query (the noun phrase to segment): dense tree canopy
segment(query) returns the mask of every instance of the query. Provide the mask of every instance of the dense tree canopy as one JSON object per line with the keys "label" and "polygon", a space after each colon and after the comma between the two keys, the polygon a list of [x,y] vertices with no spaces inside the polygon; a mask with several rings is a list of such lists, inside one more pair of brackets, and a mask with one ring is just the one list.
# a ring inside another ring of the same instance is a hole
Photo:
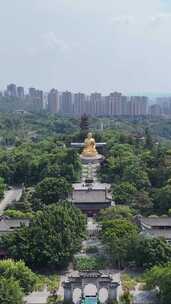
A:
{"label": "dense tree canopy", "polygon": [[135,262],[138,267],[149,268],[155,265],[165,264],[167,262],[171,261],[171,246],[163,239],[149,237],[149,238],[141,236],[137,238],[132,249],[132,260],[135,261]]}
{"label": "dense tree canopy", "polygon": [[154,203],[154,207],[155,211],[159,213],[159,214],[163,214],[168,212],[168,211],[171,207],[171,185],[169,184],[159,189],[156,189],[154,192],[153,197]]}
{"label": "dense tree canopy", "polygon": [[70,184],[68,183],[66,179],[62,177],[56,178],[50,177],[48,177],[44,179],[35,187],[35,190],[31,198],[31,201],[33,209],[41,209],[44,205],[48,205],[54,203],[56,203],[62,200],[64,200],[68,198],[68,196],[72,189]]}
{"label": "dense tree canopy", "polygon": [[2,237],[1,246],[8,251],[9,256],[17,260],[22,259],[29,265],[36,267],[40,267],[53,266],[60,267],[67,265],[74,253],[76,253],[80,247],[83,238],[85,234],[85,218],[82,214],[79,209],[72,207],[69,203],[65,202],[60,205],[51,205],[38,212],[31,221],[29,227],[22,227],[21,229],[17,230],[9,235]]}
{"label": "dense tree canopy", "polygon": [[171,302],[171,264],[168,264],[164,266],[156,266],[146,273],[145,277],[147,285],[150,289],[157,287],[159,287],[159,291],[160,303],[162,304],[166,304],[166,303],[170,304]]}
{"label": "dense tree canopy", "polygon": [[113,262],[115,266],[122,267],[128,262],[129,251],[134,241],[138,236],[138,230],[136,226],[128,220],[126,219],[116,219],[114,220],[106,220],[102,222],[102,239],[105,245],[106,245],[111,257],[112,261]]}
{"label": "dense tree canopy", "polygon": [[37,280],[37,276],[27,267],[23,261],[14,262],[13,260],[3,260],[1,261],[0,262],[0,276],[8,280],[12,278],[13,280],[17,281],[20,287],[23,291],[26,294],[32,292]]}
{"label": "dense tree canopy", "polygon": [[107,247],[108,251],[115,266],[123,267],[127,265],[131,262],[135,263],[137,267],[146,269],[158,264],[164,264],[167,262],[171,261],[171,248],[169,244],[163,239],[148,237],[139,234],[138,228],[134,222],[133,210],[126,206],[122,206],[117,205],[117,206],[101,211],[98,219],[100,222],[102,227],[102,231],[101,233],[103,242]]}
{"label": "dense tree canopy", "polygon": [[109,220],[120,219],[125,219],[132,220],[133,218],[134,211],[129,207],[125,205],[126,206],[121,205],[117,205],[106,209],[102,209],[99,214],[98,219],[100,222],[104,222]]}
{"label": "dense tree canopy", "polygon": [[115,184],[113,187],[113,197],[114,201],[118,204],[124,204],[131,205],[133,201],[134,196],[137,191],[135,185],[127,181],[124,181],[119,184]]}
{"label": "dense tree canopy", "polygon": [[107,140],[108,148],[106,151],[106,160],[102,166],[101,173],[101,180],[112,184],[113,198],[116,204],[125,204],[133,207],[136,211],[146,215],[153,213],[166,214],[171,207],[170,202],[170,185],[169,181],[171,178],[171,159],[169,149],[165,146],[161,144],[155,144],[155,140],[151,136],[149,129],[144,131],[142,139],[136,138],[132,135],[126,135],[126,133],[118,135],[111,131],[104,131],[104,140]]}
{"label": "dense tree canopy", "polygon": [[12,150],[0,150],[0,176],[4,178],[5,182],[12,184],[21,184],[23,183],[27,186],[34,185],[41,181],[44,177],[64,177],[70,182],[76,181],[79,176],[81,168],[79,158],[76,152],[69,148],[65,148],[64,144],[59,144],[57,140],[52,138],[50,138],[37,143],[26,143],[20,144]]}

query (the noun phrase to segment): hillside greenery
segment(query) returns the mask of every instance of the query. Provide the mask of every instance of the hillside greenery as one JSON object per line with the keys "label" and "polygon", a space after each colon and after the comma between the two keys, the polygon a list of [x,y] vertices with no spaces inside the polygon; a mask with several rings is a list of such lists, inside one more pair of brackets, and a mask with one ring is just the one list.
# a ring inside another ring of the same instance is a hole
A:
{"label": "hillside greenery", "polygon": [[[14,104],[10,104],[11,111],[9,107],[10,100],[6,100],[5,106],[9,109],[8,114],[4,107],[4,113],[0,113],[0,199],[3,198],[5,187],[19,185],[23,186],[24,191],[20,202],[13,204],[4,214],[13,218],[28,217],[30,221],[30,228],[23,226],[9,235],[0,238],[0,247],[7,251],[9,257],[17,261],[21,259],[28,265],[20,264],[22,274],[18,275],[16,263],[6,272],[0,267],[0,297],[0,302],[5,303],[9,291],[11,304],[16,303],[20,304],[23,293],[32,291],[34,283],[28,279],[29,286],[25,286],[23,275],[29,276],[28,266],[34,269],[58,269],[65,268],[79,250],[86,233],[86,218],[81,212],[66,201],[72,190],[72,183],[79,181],[81,173],[81,166],[78,154],[81,150],[75,150],[70,147],[71,142],[82,141],[88,129],[92,130],[97,141],[103,141],[107,143],[106,147],[99,149],[100,153],[104,154],[105,159],[98,173],[100,180],[112,184],[112,196],[116,206],[100,212],[98,219],[102,229],[100,236],[110,258],[110,265],[123,269],[131,264],[142,269],[150,269],[147,275],[147,285],[151,287],[159,285],[161,303],[169,303],[170,295],[170,270],[171,246],[164,239],[148,238],[141,235],[135,220],[136,216],[140,214],[146,216],[154,215],[158,216],[171,214],[171,124],[169,120],[129,120],[105,118],[90,118],[88,127],[86,117],[81,125],[79,119],[47,114],[43,112],[38,114],[31,111],[23,112],[15,112]],[[97,259],[83,259],[77,261],[77,266],[79,270],[98,269],[103,263]],[[6,261],[6,265],[13,262]]]}

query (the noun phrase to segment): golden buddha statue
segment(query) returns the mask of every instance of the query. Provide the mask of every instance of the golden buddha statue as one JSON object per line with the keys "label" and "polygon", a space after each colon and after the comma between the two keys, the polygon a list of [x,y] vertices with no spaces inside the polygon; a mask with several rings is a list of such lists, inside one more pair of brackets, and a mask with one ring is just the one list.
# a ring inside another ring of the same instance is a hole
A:
{"label": "golden buddha statue", "polygon": [[87,137],[84,142],[84,149],[82,153],[82,156],[87,157],[95,157],[98,153],[96,149],[96,144],[95,140],[92,136],[92,133],[88,133]]}

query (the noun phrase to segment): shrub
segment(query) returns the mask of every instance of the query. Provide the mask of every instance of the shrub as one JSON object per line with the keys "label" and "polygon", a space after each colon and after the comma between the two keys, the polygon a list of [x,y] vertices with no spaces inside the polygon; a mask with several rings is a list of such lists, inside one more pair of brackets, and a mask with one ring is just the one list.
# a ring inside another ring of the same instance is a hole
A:
{"label": "shrub", "polygon": [[106,263],[107,263],[104,257],[79,257],[75,259],[75,266],[76,270],[81,271],[86,271],[97,270],[104,269],[106,267]]}

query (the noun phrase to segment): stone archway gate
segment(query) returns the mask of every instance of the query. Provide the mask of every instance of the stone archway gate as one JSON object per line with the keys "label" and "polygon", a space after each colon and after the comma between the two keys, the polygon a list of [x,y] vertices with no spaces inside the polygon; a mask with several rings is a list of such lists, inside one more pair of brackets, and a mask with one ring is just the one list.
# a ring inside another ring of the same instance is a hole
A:
{"label": "stone archway gate", "polygon": [[85,287],[89,284],[96,286],[97,290],[97,294],[99,294],[99,291],[103,288],[107,289],[108,293],[108,303],[112,303],[114,300],[118,300],[120,295],[120,286],[121,286],[119,282],[114,282],[111,276],[109,275],[105,275],[99,272],[83,272],[76,276],[72,276],[68,278],[68,280],[63,283],[64,293],[64,303],[68,303],[69,304],[73,303],[73,293],[76,288],[80,289],[81,290],[81,294],[83,297]]}

